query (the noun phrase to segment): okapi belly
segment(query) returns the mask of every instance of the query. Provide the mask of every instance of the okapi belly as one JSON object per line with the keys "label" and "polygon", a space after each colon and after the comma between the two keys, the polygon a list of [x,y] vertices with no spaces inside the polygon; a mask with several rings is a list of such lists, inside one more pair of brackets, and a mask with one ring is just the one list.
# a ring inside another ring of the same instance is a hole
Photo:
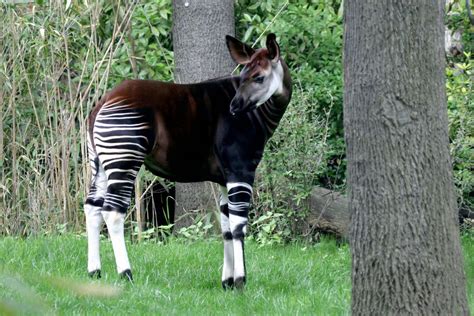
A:
{"label": "okapi belly", "polygon": [[163,161],[155,159],[154,155],[152,153],[146,157],[144,162],[146,169],[155,175],[174,181],[181,182],[189,182],[212,181],[218,183],[225,183],[224,178],[221,172],[215,157],[207,157],[205,158],[194,156],[190,154],[185,157],[176,158],[169,157],[169,160]]}

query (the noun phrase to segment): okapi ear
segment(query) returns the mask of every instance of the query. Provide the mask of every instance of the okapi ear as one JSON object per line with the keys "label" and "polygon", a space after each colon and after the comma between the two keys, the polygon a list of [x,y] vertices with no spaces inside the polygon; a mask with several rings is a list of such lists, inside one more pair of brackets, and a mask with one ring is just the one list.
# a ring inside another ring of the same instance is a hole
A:
{"label": "okapi ear", "polygon": [[269,59],[273,60],[271,61],[273,62],[277,62],[280,56],[280,48],[276,40],[276,37],[274,33],[271,33],[267,35],[266,43],[267,51],[268,49]]}
{"label": "okapi ear", "polygon": [[227,47],[228,47],[230,54],[232,58],[237,64],[244,65],[250,62],[251,55],[252,56],[255,52],[255,50],[249,46],[241,42],[235,38],[227,34],[226,39]]}

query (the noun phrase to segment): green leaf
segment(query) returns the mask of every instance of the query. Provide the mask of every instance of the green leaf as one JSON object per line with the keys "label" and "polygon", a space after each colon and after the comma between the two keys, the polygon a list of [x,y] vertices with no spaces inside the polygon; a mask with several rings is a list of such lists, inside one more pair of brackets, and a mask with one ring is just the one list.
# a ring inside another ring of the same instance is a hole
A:
{"label": "green leaf", "polygon": [[159,12],[161,17],[165,19],[169,18],[168,17],[167,12],[166,10],[160,10],[160,12]]}

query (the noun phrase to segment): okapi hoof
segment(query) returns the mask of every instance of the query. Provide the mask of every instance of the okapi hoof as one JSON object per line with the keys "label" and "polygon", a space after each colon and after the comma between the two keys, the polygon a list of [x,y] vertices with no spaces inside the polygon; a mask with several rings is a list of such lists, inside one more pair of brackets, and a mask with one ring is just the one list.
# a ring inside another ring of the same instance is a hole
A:
{"label": "okapi hoof", "polygon": [[89,277],[95,279],[100,279],[101,277],[101,271],[102,270],[98,269],[90,272],[88,272]]}
{"label": "okapi hoof", "polygon": [[125,270],[119,274],[121,278],[122,279],[126,280],[132,283],[133,283],[133,279],[131,270],[130,269],[126,269],[128,270]]}
{"label": "okapi hoof", "polygon": [[229,278],[227,279],[222,281],[222,286],[224,290],[232,290],[234,286],[234,282],[233,278]]}
{"label": "okapi hoof", "polygon": [[243,277],[239,277],[235,279],[234,284],[234,288],[238,290],[243,290],[245,286],[246,280],[245,276]]}

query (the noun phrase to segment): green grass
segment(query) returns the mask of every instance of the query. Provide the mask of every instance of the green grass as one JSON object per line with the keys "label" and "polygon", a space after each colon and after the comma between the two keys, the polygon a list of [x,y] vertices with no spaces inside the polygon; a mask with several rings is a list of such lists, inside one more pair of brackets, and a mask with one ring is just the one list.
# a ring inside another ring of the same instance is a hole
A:
{"label": "green grass", "polygon": [[[347,245],[338,247],[333,239],[323,239],[321,243],[312,245],[300,244],[261,247],[253,242],[247,242],[246,247],[248,283],[244,292],[222,291],[220,284],[222,246],[219,240],[186,243],[175,239],[164,245],[150,242],[128,245],[136,282],[132,285],[118,279],[115,269],[112,250],[108,240],[102,240],[102,280],[92,282],[86,275],[86,241],[84,237],[65,235],[22,239],[14,238],[0,238],[0,314],[5,314],[8,309],[26,314],[48,314],[55,313],[61,315],[79,314],[150,315],[252,315],[256,314],[277,315],[348,315],[350,306],[350,253]],[[464,249],[470,307],[474,311],[474,234],[465,234],[462,239]]]}
{"label": "green grass", "polygon": [[463,248],[464,256],[464,266],[466,275],[467,287],[467,292],[471,315],[474,315],[474,229],[471,228],[470,232],[464,233],[461,239]]}
{"label": "green grass", "polygon": [[187,243],[174,240],[164,245],[154,243],[134,244],[128,247],[135,280],[133,286],[117,279],[110,242],[103,240],[101,246],[103,276],[101,280],[91,283],[101,285],[114,285],[123,290],[117,297],[101,298],[82,295],[75,288],[89,281],[86,275],[86,241],[84,237],[63,236],[21,239],[13,238],[0,239],[0,302],[6,301],[12,304],[23,305],[24,313],[30,313],[32,308],[43,313],[50,311],[60,314],[77,314],[190,315],[251,315],[255,314],[294,315],[302,314],[337,315],[347,314],[350,302],[350,259],[348,246],[337,247],[333,240],[326,240],[314,245],[295,244],[284,246],[267,246],[263,247],[251,242],[246,243],[248,283],[244,292],[223,291],[220,284],[222,257],[222,246],[219,240]]}

